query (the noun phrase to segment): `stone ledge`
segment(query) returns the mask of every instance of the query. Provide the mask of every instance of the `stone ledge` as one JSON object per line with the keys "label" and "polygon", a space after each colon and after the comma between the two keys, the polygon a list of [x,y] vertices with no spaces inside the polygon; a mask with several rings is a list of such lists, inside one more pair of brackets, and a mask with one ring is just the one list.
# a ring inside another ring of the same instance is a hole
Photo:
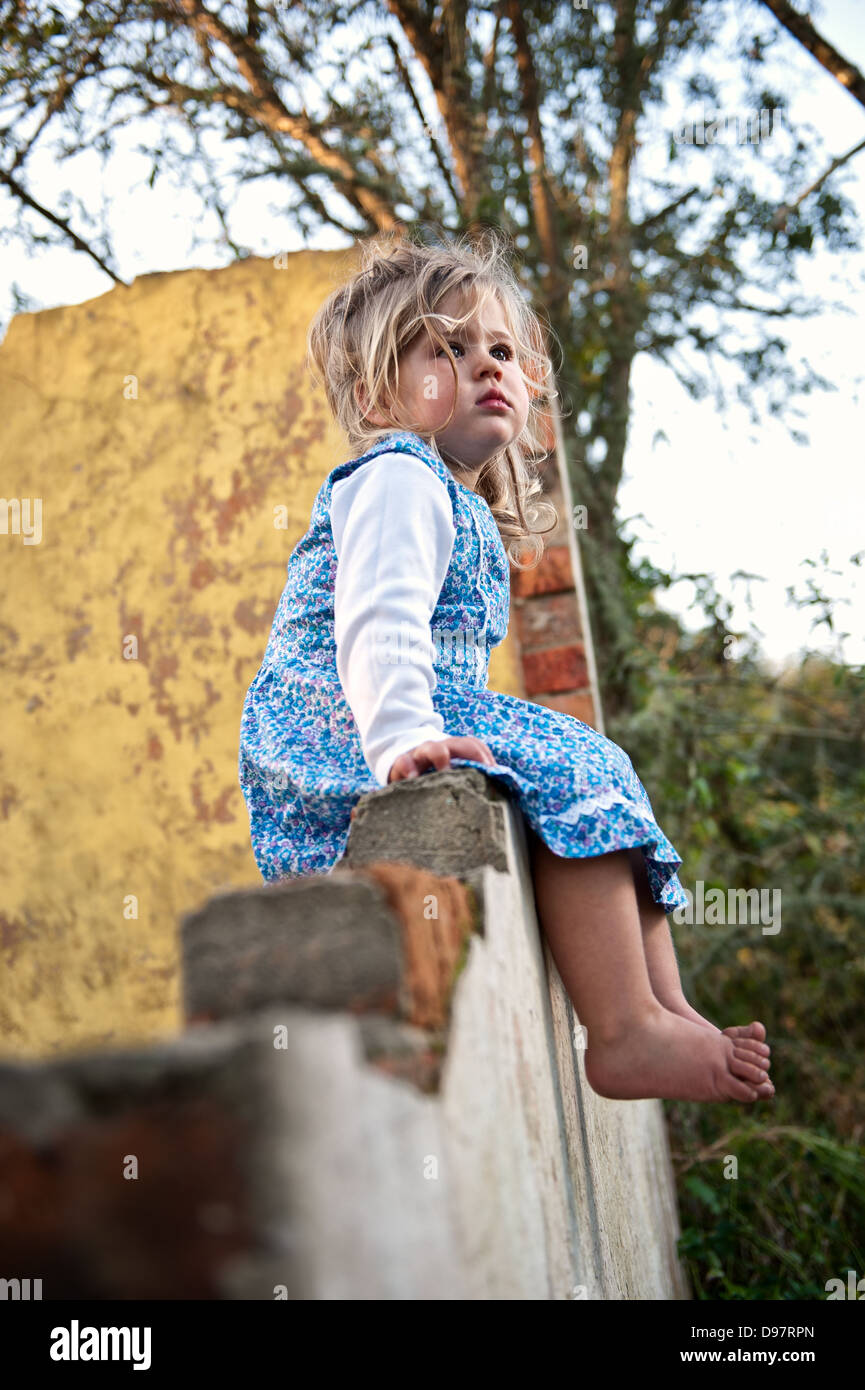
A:
{"label": "stone ledge", "polygon": [[508,866],[505,814],[511,800],[504,788],[480,771],[469,767],[457,767],[394,783],[362,797],[357,805],[343,863],[355,867],[379,860],[398,860],[440,874],[460,877],[487,866],[506,873]]}
{"label": "stone ledge", "polygon": [[473,930],[480,924],[477,893],[452,877],[441,877],[407,864],[379,862],[355,870],[345,865],[332,875],[316,875],[216,897],[181,922],[185,1016],[189,1024],[235,1017],[270,1004],[289,1003],[360,1014],[372,1011],[395,1016],[419,1028],[441,1030],[446,1026],[452,989]]}

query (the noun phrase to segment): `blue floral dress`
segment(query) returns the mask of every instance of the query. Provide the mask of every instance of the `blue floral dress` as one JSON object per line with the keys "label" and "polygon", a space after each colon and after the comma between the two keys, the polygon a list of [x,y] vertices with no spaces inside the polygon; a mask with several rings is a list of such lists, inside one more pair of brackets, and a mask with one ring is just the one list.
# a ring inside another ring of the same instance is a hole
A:
{"label": "blue floral dress", "polygon": [[287,582],[279,602],[263,661],[245,696],[241,721],[238,776],[249,814],[253,853],[265,881],[330,871],[346,851],[352,809],[362,795],[379,788],[363,755],[358,728],[338,678],[334,634],[334,591],[337,561],[329,519],[331,488],[379,452],[403,451],[423,460],[448,488],[456,533],[451,558],[430,627],[466,635],[460,651],[434,642],[436,686],[431,699],[449,736],[476,736],[491,748],[496,766],[456,757],[451,764],[475,767],[501,784],[518,804],[527,823],[555,854],[570,858],[589,857],[628,847],[642,847],[653,898],[669,912],[688,903],[676,872],[682,861],[656,822],[648,796],[627,754],[618,745],[575,717],[487,688],[489,653],[506,636],[510,599],[510,564],[495,521],[485,500],[458,482],[447,466],[417,434],[399,431],[379,440],[367,452],[333,469],[315,496],[309,528],[289,557]]}

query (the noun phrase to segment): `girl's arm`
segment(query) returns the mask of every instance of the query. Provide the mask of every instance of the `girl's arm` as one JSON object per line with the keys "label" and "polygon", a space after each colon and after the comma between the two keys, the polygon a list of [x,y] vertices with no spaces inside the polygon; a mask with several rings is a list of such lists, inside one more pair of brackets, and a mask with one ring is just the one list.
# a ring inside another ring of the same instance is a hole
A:
{"label": "girl's arm", "polygon": [[332,487],[330,517],[337,558],[334,605],[338,677],[359,729],[364,757],[379,785],[385,786],[395,758],[425,741],[447,739],[442,719],[431,704],[435,681],[430,621],[447,572],[456,533],[448,489],[424,462],[403,453],[382,454],[366,463]]}

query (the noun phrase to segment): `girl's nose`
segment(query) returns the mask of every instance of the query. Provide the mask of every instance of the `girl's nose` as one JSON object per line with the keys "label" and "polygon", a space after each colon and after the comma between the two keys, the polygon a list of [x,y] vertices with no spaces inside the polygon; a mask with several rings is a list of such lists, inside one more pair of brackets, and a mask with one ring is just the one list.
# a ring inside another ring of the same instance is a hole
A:
{"label": "girl's nose", "polygon": [[486,354],[482,354],[480,360],[477,370],[482,376],[492,369],[493,374],[500,374],[502,365],[500,361]]}

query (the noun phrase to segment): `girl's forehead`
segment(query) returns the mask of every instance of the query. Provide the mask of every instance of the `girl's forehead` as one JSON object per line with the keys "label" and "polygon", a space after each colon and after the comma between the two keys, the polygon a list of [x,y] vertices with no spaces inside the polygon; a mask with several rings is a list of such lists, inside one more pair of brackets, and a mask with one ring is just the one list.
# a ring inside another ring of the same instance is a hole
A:
{"label": "girl's forehead", "polygon": [[449,329],[448,318],[463,318],[466,314],[470,315],[467,321],[459,325],[459,331],[464,332],[476,331],[482,326],[495,335],[512,336],[509,324],[509,318],[504,304],[494,291],[479,288],[468,291],[450,291],[429,316],[426,322],[440,331]]}

